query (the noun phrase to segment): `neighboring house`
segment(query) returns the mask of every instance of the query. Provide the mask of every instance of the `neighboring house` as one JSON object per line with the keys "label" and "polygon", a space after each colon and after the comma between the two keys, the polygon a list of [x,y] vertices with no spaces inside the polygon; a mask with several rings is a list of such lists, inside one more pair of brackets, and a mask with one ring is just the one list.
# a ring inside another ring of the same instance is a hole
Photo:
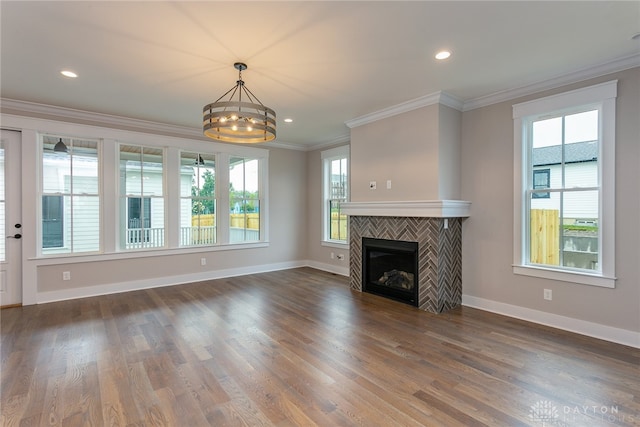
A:
{"label": "neighboring house", "polygon": [[[597,162],[598,158],[598,147],[596,141],[565,144],[564,160],[565,166],[565,188],[597,186],[598,178]],[[562,179],[561,171],[562,153],[560,144],[552,146],[533,149],[533,177],[534,189],[560,188]],[[563,210],[564,223],[592,224],[597,225],[598,215],[598,197],[594,192],[582,192],[565,195]],[[531,209],[560,209],[559,193],[549,192],[540,192],[533,195],[531,203]]]}
{"label": "neighboring house", "polygon": [[[78,252],[99,251],[99,228],[96,224],[99,219],[96,214],[99,210],[97,197],[75,197],[72,216],[69,196],[55,194],[60,189],[68,189],[70,182],[68,159],[66,155],[50,154],[44,157],[43,180],[51,190],[42,200],[42,250],[43,254],[67,253],[71,238],[71,225],[72,220],[75,237],[93,235],[90,239],[80,238],[74,239],[74,249]],[[165,236],[165,212],[164,199],[160,197],[141,197],[127,196],[121,205],[121,245],[122,249],[160,247],[164,246]],[[95,158],[84,158],[75,155],[74,170],[74,192],[79,194],[92,193],[96,187],[97,171]],[[163,168],[152,164],[145,164],[143,180],[146,194],[163,194]],[[136,167],[130,172],[126,164],[122,164],[121,188],[128,188],[130,183],[139,188],[140,173]],[[183,236],[191,230],[191,205],[183,204],[181,208],[180,224]],[[191,191],[193,170],[189,168],[181,168],[181,188],[187,193]],[[182,244],[191,244],[189,239]]]}

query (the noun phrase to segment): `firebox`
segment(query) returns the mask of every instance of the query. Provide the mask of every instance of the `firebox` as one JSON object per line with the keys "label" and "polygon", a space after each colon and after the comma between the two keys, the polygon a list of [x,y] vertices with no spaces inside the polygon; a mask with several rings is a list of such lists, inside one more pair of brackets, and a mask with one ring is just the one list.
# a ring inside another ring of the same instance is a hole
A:
{"label": "firebox", "polygon": [[382,296],[418,307],[418,242],[413,242],[362,237],[362,269],[363,291]]}

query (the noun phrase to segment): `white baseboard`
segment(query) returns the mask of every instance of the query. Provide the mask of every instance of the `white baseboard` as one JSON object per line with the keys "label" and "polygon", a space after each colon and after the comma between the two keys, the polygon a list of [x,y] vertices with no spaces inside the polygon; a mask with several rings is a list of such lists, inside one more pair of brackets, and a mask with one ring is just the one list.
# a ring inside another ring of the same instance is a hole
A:
{"label": "white baseboard", "polygon": [[348,277],[350,275],[349,271],[349,267],[348,265],[344,267],[332,265],[330,264],[322,263],[315,261],[308,260],[306,266],[320,270]]}
{"label": "white baseboard", "polygon": [[[349,268],[309,260],[305,260],[244,267],[158,278],[93,286],[89,287],[68,289],[37,293],[37,300],[38,304],[104,295],[211,280],[274,271],[303,267],[309,267],[344,276],[349,276]],[[560,329],[637,348],[640,348],[640,333],[549,313],[467,295],[462,295],[462,305]]]}
{"label": "white baseboard", "polygon": [[291,261],[293,262],[276,263],[212,271],[165,277],[161,277],[141,280],[108,284],[81,288],[66,289],[54,291],[42,292],[37,294],[37,304],[105,295],[161,287],[170,286],[203,281],[217,279],[296,268],[308,266],[308,262],[304,261]]}
{"label": "white baseboard", "polygon": [[640,348],[640,332],[617,328],[582,320],[517,306],[485,299],[467,295],[462,295],[462,305],[487,311],[560,329],[596,338],[637,348]]}

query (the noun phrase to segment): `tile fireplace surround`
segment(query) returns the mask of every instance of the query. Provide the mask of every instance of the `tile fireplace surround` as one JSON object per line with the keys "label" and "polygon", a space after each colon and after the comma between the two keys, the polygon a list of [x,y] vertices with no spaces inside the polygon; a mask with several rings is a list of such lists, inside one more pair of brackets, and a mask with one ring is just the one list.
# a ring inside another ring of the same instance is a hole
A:
{"label": "tile fireplace surround", "polygon": [[431,201],[427,202],[345,203],[343,209],[350,217],[350,288],[362,292],[362,238],[366,237],[382,239],[418,242],[418,308],[434,313],[445,312],[461,305],[462,293],[461,268],[462,240],[462,219],[468,216],[470,203],[459,201]]}

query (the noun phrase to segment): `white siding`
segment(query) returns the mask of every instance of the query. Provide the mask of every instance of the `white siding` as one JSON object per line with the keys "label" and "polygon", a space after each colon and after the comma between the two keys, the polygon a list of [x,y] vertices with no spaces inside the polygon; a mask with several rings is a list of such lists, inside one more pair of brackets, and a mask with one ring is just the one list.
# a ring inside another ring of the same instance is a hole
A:
{"label": "white siding", "polygon": [[[564,208],[564,218],[587,219],[598,219],[598,200],[597,193],[593,192],[565,193]],[[598,175],[597,162],[586,162],[584,163],[573,163],[565,165],[565,188],[588,187],[594,187],[598,185]],[[560,209],[560,193],[551,192],[549,198],[540,198],[531,200],[531,209]],[[539,170],[550,169],[550,182],[551,188],[562,188],[562,182],[561,169],[560,165],[551,165],[549,166],[539,166],[534,168],[534,170]]]}

